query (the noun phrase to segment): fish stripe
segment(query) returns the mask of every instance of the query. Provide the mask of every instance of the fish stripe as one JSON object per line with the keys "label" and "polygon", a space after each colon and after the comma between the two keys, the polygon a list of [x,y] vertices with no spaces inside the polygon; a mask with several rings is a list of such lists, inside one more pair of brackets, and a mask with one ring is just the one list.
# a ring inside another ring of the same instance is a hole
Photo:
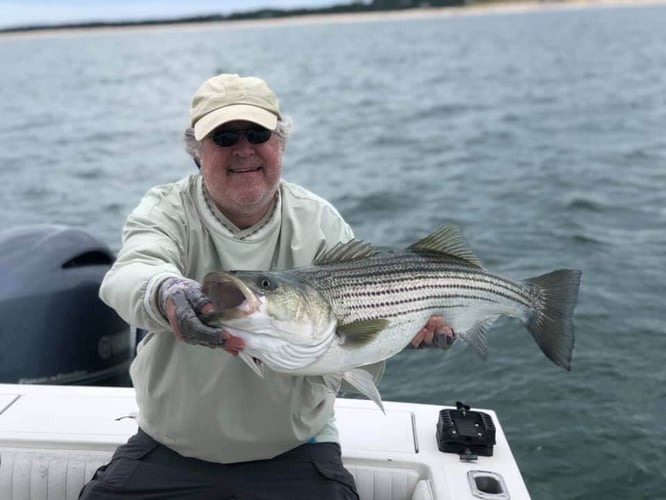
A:
{"label": "fish stripe", "polygon": [[413,290],[424,290],[430,288],[486,291],[512,301],[518,302],[526,307],[531,304],[531,297],[528,292],[528,288],[524,286],[520,287],[510,282],[485,275],[476,277],[464,274],[443,273],[439,276],[435,276],[431,273],[422,276],[417,272],[410,272],[410,281],[406,282],[404,276],[394,274],[390,276],[378,274],[373,274],[362,276],[357,275],[348,280],[343,276],[335,276],[330,281],[317,277],[320,290],[327,291],[353,289],[355,293],[364,294],[372,296],[381,295],[391,295],[397,293],[406,293]]}
{"label": "fish stripe", "polygon": [[470,303],[486,304],[516,310],[531,309],[534,305],[534,298],[527,285],[510,281],[457,258],[439,254],[425,254],[421,252],[404,251],[395,253],[385,253],[360,261],[348,261],[328,266],[310,267],[296,271],[301,279],[315,283],[317,288],[331,304],[336,304],[336,313],[343,322],[375,318],[389,318],[418,313],[434,309],[461,309]]}

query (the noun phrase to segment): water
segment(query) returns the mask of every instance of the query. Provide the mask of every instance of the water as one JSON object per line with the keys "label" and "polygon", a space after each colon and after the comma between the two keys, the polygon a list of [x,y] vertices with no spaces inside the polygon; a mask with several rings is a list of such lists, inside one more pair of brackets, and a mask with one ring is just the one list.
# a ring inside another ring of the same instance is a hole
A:
{"label": "water", "polygon": [[81,226],[117,250],[124,219],[149,187],[195,171],[180,143],[192,92],[206,78],[224,70],[259,75],[271,82],[296,127],[285,156],[285,176],[330,199],[353,225],[358,236],[382,245],[404,246],[449,221],[459,224],[486,267],[515,278],[528,277],[563,266],[583,269],[583,281],[575,321],[578,334],[571,373],[551,366],[519,324],[504,320],[490,335],[490,359],[485,363],[460,346],[450,352],[409,352],[391,359],[380,389],[385,399],[453,404],[456,400],[498,411],[534,499],[623,499],[666,498],[666,371],[664,367],[666,264],[666,8],[656,6],[317,24],[206,27],[0,39],[2,70],[0,101],[0,228],[46,222]]}

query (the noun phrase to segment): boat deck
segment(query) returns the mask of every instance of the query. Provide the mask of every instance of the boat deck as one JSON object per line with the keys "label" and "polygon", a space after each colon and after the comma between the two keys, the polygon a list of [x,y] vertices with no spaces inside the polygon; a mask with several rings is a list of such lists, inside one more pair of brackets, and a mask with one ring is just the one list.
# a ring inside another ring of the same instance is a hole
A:
{"label": "boat deck", "polygon": [[[134,417],[138,412],[132,388],[0,384],[0,497],[4,500],[73,500],[98,466],[108,462],[114,449],[136,432],[137,426]],[[480,410],[492,416],[496,431],[496,443],[492,457],[480,456],[473,462],[462,461],[457,454],[439,452],[436,440],[436,426],[442,406],[392,402],[385,402],[385,415],[371,401],[337,398],[336,414],[345,464],[355,477],[361,500],[463,500],[470,499],[503,500],[524,500],[530,497],[496,414],[490,410]]]}

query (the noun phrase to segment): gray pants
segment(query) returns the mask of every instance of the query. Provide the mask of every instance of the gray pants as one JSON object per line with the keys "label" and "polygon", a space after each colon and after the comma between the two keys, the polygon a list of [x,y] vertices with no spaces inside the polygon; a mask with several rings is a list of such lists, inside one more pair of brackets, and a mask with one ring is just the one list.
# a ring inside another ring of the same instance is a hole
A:
{"label": "gray pants", "polygon": [[140,499],[235,500],[359,500],[353,477],[343,466],[339,444],[335,443],[305,444],[269,460],[226,464],[213,463],[183,456],[157,442],[140,429],[126,444],[119,447],[114,454],[110,463],[99,468],[82,490],[79,498],[87,500]]}

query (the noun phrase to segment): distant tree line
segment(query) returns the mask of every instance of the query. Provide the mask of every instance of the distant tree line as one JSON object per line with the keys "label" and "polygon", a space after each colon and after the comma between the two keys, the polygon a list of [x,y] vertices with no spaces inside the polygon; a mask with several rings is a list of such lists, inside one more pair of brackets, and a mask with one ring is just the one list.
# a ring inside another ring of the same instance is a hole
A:
{"label": "distant tree line", "polygon": [[[355,1],[349,4],[344,4],[314,9],[308,8],[284,9],[263,9],[259,10],[235,13],[220,17],[231,20],[264,19],[319,14],[359,13],[408,9],[426,7],[450,7],[463,5],[467,3],[465,0],[432,0],[428,1],[420,0],[372,0],[371,2]],[[216,19],[220,16],[208,16],[210,20]]]}
{"label": "distant tree line", "polygon": [[350,3],[321,8],[271,9],[263,9],[234,13],[228,15],[216,14],[204,16],[197,16],[166,20],[151,20],[108,22],[71,23],[54,25],[24,26],[0,29],[0,33],[42,30],[47,29],[86,28],[161,25],[200,22],[216,22],[228,20],[244,20],[282,18],[318,14],[331,14],[371,12],[397,10],[427,7],[450,7],[463,5],[469,2],[465,0],[373,0],[369,1],[355,0]]}
{"label": "distant tree line", "polygon": [[405,9],[421,7],[440,7],[455,6],[465,4],[465,1],[455,0],[432,0],[428,1],[418,0],[373,0],[368,6],[373,10],[388,10]]}
{"label": "distant tree line", "polygon": [[[465,0],[372,0],[370,3],[358,0],[348,4],[344,4],[314,9],[303,8],[289,9],[264,9],[252,11],[235,13],[222,17],[229,20],[237,20],[275,18],[319,14],[358,13],[397,10],[427,7],[450,7],[463,5],[469,2]],[[211,16],[210,19],[214,18],[219,16]]]}

